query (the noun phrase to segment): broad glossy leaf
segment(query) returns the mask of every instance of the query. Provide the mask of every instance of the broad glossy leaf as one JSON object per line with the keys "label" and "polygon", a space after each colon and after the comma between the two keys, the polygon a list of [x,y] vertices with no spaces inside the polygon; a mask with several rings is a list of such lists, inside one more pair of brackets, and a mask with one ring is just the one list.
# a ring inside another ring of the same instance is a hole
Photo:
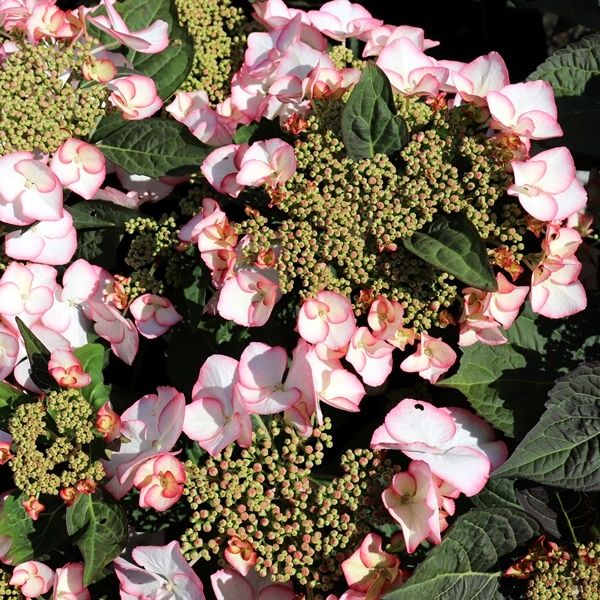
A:
{"label": "broad glossy leaf", "polygon": [[130,173],[144,175],[155,178],[167,175],[181,175],[197,172],[209,151],[208,147],[192,136],[184,125],[171,120],[153,118],[139,121],[130,121],[124,126],[110,133],[97,144],[107,158]]}
{"label": "broad glossy leaf", "polygon": [[34,522],[28,515],[23,507],[19,498],[11,495],[7,497],[0,512],[0,535],[10,537],[12,541],[10,549],[7,556],[15,565],[31,559],[34,555],[31,537],[35,531],[34,526]]}
{"label": "broad glossy leaf", "polygon": [[495,600],[498,596],[499,582],[502,572],[488,572],[496,568],[499,558],[514,551],[518,546],[526,544],[536,533],[536,524],[522,511],[501,508],[490,510],[475,509],[459,517],[444,536],[441,544],[433,548],[406,583],[398,589],[383,596],[383,600],[418,600],[422,599],[453,600],[471,599],[484,600]]}
{"label": "broad glossy leaf", "polygon": [[58,385],[48,371],[48,365],[51,353],[45,346],[31,331],[19,317],[16,317],[16,322],[20,333],[23,339],[27,356],[30,362],[30,375],[32,380],[40,389],[45,390],[58,389]]}
{"label": "broad glossy leaf", "polygon": [[83,557],[85,566],[84,573],[84,586],[94,582],[105,566],[121,553],[126,544],[128,537],[128,525],[125,513],[121,506],[113,501],[104,500],[97,494],[81,494],[73,505],[67,508],[66,521],[67,532],[76,538],[75,544],[79,547]]}
{"label": "broad glossy leaf", "polygon": [[545,412],[538,423],[524,438],[507,461],[495,471],[494,476],[522,478],[553,486],[581,491],[600,491],[600,364],[583,364],[570,374],[560,379],[550,393]]}
{"label": "broad glossy leaf", "polygon": [[342,113],[342,135],[348,156],[354,160],[370,158],[379,153],[390,155],[404,147],[408,140],[408,132],[406,124],[402,118],[395,114],[395,109],[391,84],[383,71],[373,63],[368,63],[362,73],[360,80],[351,93]]}
{"label": "broad glossy leaf", "polygon": [[109,400],[110,391],[110,387],[104,384],[103,369],[107,361],[107,352],[103,345],[94,343],[88,344],[74,350],[74,354],[81,363],[83,370],[91,376],[91,383],[87,386],[81,389],[82,394],[96,409],[100,408],[105,402]]}
{"label": "broad glossy leaf", "polygon": [[518,502],[514,486],[514,481],[507,478],[489,479],[483,490],[478,494],[470,499],[476,508],[489,510],[497,508],[516,509],[520,510],[521,508]]}
{"label": "broad glossy leaf", "polygon": [[415,233],[409,238],[404,239],[404,245],[408,250],[439,269],[447,272],[467,285],[486,290],[495,290],[497,286],[496,280],[487,255],[487,251],[483,242],[476,229],[465,215],[460,214],[449,217],[441,214],[436,217],[428,228]]}

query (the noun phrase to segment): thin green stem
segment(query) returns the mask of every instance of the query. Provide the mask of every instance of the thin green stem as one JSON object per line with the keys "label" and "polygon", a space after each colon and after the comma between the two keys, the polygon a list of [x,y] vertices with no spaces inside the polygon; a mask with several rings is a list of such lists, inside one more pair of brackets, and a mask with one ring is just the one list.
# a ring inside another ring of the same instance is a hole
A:
{"label": "thin green stem", "polygon": [[555,494],[561,509],[565,517],[566,522],[573,541],[576,545],[579,543],[567,512],[564,507],[559,491],[555,491]]}

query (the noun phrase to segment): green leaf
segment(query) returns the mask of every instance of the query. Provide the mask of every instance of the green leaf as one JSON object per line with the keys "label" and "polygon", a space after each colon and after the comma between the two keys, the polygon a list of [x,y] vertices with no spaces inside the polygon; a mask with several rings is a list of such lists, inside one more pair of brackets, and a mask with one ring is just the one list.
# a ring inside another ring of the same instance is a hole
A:
{"label": "green leaf", "polygon": [[31,559],[34,557],[32,540],[30,538],[34,532],[34,522],[28,515],[23,507],[19,498],[11,495],[6,498],[0,513],[0,535],[4,535],[10,537],[12,542],[7,556],[14,565]]}
{"label": "green leaf", "polygon": [[126,544],[128,537],[128,525],[125,513],[119,504],[112,501],[103,500],[96,494],[81,494],[72,506],[67,508],[66,515],[66,524],[68,535],[77,536],[76,543],[82,554],[85,566],[83,584],[87,586],[94,582],[105,566],[118,556]]}
{"label": "green leaf", "polygon": [[124,225],[126,221],[139,215],[137,211],[118,206],[110,202],[96,201],[84,201],[70,208],[77,210],[83,222],[84,214],[89,216],[89,225],[94,218],[96,224],[103,222],[113,225],[97,228],[81,229],[78,234],[78,245],[76,258],[82,258],[110,270],[116,264],[117,250],[124,233]]}
{"label": "green leaf", "polygon": [[4,381],[0,382],[0,408],[4,407],[8,405],[14,400],[23,394],[23,391],[11,385]]}
{"label": "green leaf", "polygon": [[132,31],[137,31],[148,27],[155,21],[160,19],[168,23],[170,44],[165,50],[157,54],[144,54],[130,49],[127,53],[127,57],[132,63],[136,70],[152,78],[156,83],[159,95],[164,99],[172,95],[186,79],[192,67],[194,56],[194,48],[192,39],[186,29],[182,28],[179,24],[175,3],[171,0],[154,0],[150,3],[146,0],[126,0],[117,4],[116,8]]}
{"label": "green leaf", "polygon": [[77,359],[81,362],[83,370],[91,376],[91,381],[89,385],[81,389],[82,394],[96,409],[100,408],[110,397],[110,387],[104,384],[103,370],[107,362],[107,352],[103,345],[94,343],[88,344],[74,350],[73,352]]}
{"label": "green leaf", "polygon": [[480,509],[490,509],[503,508],[512,510],[515,509],[521,510],[514,487],[514,481],[507,478],[489,479],[483,490],[470,499],[474,506]]}
{"label": "green leaf", "polygon": [[113,112],[109,112],[103,116],[101,118],[98,122],[95,129],[90,138],[90,142],[96,142],[101,140],[122,127],[124,127],[129,121],[123,119],[121,115],[117,110]]}
{"label": "green leaf", "polygon": [[48,371],[48,365],[51,353],[45,346],[31,331],[19,317],[16,317],[16,322],[20,333],[23,339],[25,348],[30,364],[30,375],[33,382],[42,390],[58,389],[58,385]]}
{"label": "green leaf", "polygon": [[124,126],[110,133],[97,144],[107,158],[130,173],[144,175],[155,178],[167,175],[183,175],[197,172],[208,152],[208,148],[191,135],[185,126],[175,121],[154,118],[137,121],[131,121]]}
{"label": "green leaf", "polygon": [[92,201],[84,201],[69,207],[65,206],[65,208],[71,215],[73,219],[73,225],[77,230],[90,229],[96,229],[113,227],[117,224],[113,221],[97,216],[94,205],[99,203]]}
{"label": "green leaf", "polygon": [[259,125],[258,123],[251,123],[253,124],[239,126],[235,132],[232,139],[233,143],[237,144],[241,144],[248,143],[252,137],[258,129]]}
{"label": "green leaf", "polygon": [[408,250],[427,262],[439,269],[447,272],[466,284],[484,290],[497,290],[497,283],[487,255],[487,251],[484,243],[476,229],[466,216],[459,214],[452,217],[441,215],[436,216],[428,229],[416,232],[409,238],[404,239],[404,245]]}
{"label": "green leaf", "polygon": [[588,83],[591,78],[600,75],[600,34],[593,34],[556,52],[540,65],[527,79],[532,80],[543,79],[552,85],[556,96],[577,96],[583,94]]}
{"label": "green leaf", "polygon": [[368,63],[364,69],[360,80],[350,95],[343,111],[341,123],[343,140],[348,156],[354,160],[370,158],[379,153],[390,155],[404,147],[408,140],[408,132],[406,124],[402,118],[395,114],[395,108],[392,89],[389,80],[383,71],[373,63]]}
{"label": "green leaf", "polygon": [[498,559],[512,552],[519,546],[527,543],[536,533],[536,526],[533,520],[521,511],[503,508],[498,508],[491,510],[475,509],[459,517],[444,536],[441,544],[430,551],[426,558],[416,569],[414,573],[402,587],[383,596],[383,600],[418,600],[422,599],[441,600],[461,600],[465,599],[494,600],[498,597],[501,572],[489,572],[490,569],[497,568]]}
{"label": "green leaf", "polygon": [[545,412],[538,423],[524,438],[507,461],[495,471],[494,476],[526,478],[539,483],[581,491],[600,491],[600,364],[583,364],[570,374],[559,380],[550,393]]}

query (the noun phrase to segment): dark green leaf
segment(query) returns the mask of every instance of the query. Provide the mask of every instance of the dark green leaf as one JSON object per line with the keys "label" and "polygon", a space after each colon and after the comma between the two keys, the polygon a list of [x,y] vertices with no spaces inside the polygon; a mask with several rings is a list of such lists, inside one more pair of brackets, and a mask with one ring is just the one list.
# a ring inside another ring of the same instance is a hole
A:
{"label": "dark green leaf", "polygon": [[16,322],[20,333],[23,339],[25,348],[30,364],[30,375],[33,382],[42,390],[58,389],[58,385],[48,371],[48,365],[50,358],[50,352],[45,346],[31,331],[19,317],[16,317]]}
{"label": "dark green leaf", "polygon": [[65,206],[65,208],[71,215],[73,219],[73,225],[77,230],[106,228],[115,226],[115,221],[104,219],[95,215],[94,206],[95,202],[85,201],[70,207]]}
{"label": "dark green leaf", "polygon": [[191,135],[185,126],[174,121],[155,118],[130,122],[110,134],[97,144],[107,158],[130,173],[144,175],[155,178],[167,175],[182,175],[197,172],[208,152],[208,148]]}
{"label": "dark green leaf", "polygon": [[499,581],[502,573],[498,571],[488,572],[497,567],[498,559],[512,552],[519,546],[527,543],[536,533],[536,525],[524,512],[511,509],[498,508],[491,510],[473,510],[458,518],[443,538],[442,543],[431,550],[426,558],[417,568],[414,573],[402,587],[383,596],[383,600],[418,600],[422,599],[451,600],[473,599],[482,600],[495,600],[498,596]]}
{"label": "dark green leaf", "polygon": [[12,540],[10,549],[7,556],[14,565],[31,559],[34,557],[32,540],[30,538],[34,532],[34,522],[28,515],[23,507],[19,498],[11,495],[6,498],[0,513],[0,535],[8,536]]}
{"label": "dark green leaf", "polygon": [[584,364],[568,375],[559,380],[550,393],[545,412],[538,423],[525,437],[506,462],[495,471],[494,476],[526,478],[543,484],[582,491],[600,491],[600,364]]}
{"label": "dark green leaf", "polygon": [[589,80],[593,77],[600,75],[600,34],[593,34],[556,52],[543,63],[529,76],[530,81],[542,79],[549,82],[554,89],[556,96],[577,96],[583,94]]}
{"label": "dark green leaf", "polygon": [[[460,391],[465,395],[479,416],[483,417],[492,426],[510,436],[514,436],[514,412],[508,401],[512,394],[522,383],[519,378],[511,381],[508,375],[504,378],[505,371],[517,372],[527,365],[526,358],[509,344],[503,344],[499,346],[489,346],[485,344],[474,344],[463,349],[463,354],[460,360],[460,366],[456,374],[437,383],[443,387],[450,387]],[[506,388],[510,384],[510,391],[506,394]],[[500,386],[496,385],[500,381]]]}
{"label": "dark green leaf", "polygon": [[102,140],[110,134],[125,126],[129,121],[124,120],[118,111],[109,112],[100,119],[95,129],[90,138],[90,142],[96,142]]}
{"label": "dark green leaf", "polygon": [[21,395],[23,394],[23,391],[11,385],[4,381],[0,382],[0,407],[6,406]]}
{"label": "dark green leaf", "polygon": [[404,240],[404,245],[408,250],[439,269],[447,272],[466,284],[484,290],[494,290],[498,288],[492,268],[488,259],[486,247],[474,226],[465,215],[460,214],[453,217],[438,215],[427,229],[414,233],[411,237]]}
{"label": "dark green leaf", "polygon": [[[558,515],[550,506],[552,501],[549,490],[542,486],[521,482],[515,492],[517,498],[520,506],[526,513],[536,520],[542,529],[554,538],[561,539],[561,534],[557,521]],[[496,481],[507,481],[504,478]]]}
{"label": "dark green leaf", "polygon": [[91,218],[100,221],[112,223],[114,226],[98,229],[82,229],[78,235],[78,246],[76,258],[82,258],[110,270],[115,265],[117,250],[124,233],[124,223],[130,219],[137,217],[139,212],[107,202],[99,201],[84,201],[73,206],[78,212],[86,214]]}
{"label": "dark green leaf", "polygon": [[87,386],[81,389],[82,394],[96,409],[100,408],[105,402],[109,400],[110,391],[110,387],[104,384],[103,370],[107,361],[107,350],[100,344],[87,344],[74,350],[73,352],[77,359],[81,362],[83,370],[91,376],[91,383]]}
{"label": "dark green leaf", "polygon": [[354,160],[370,158],[379,153],[390,155],[404,147],[408,140],[408,132],[406,124],[402,118],[395,114],[395,109],[392,90],[389,80],[383,71],[373,63],[368,63],[364,69],[360,80],[350,95],[342,113],[342,135],[348,156]]}
{"label": "dark green leaf", "polygon": [[67,531],[70,536],[76,536],[76,543],[82,554],[85,566],[84,573],[84,586],[94,582],[107,564],[120,554],[128,539],[128,527],[127,520],[124,510],[115,502],[102,499],[96,494],[81,494],[73,505],[68,508],[66,514],[66,523]]}
{"label": "dark green leaf", "polygon": [[248,143],[259,127],[259,123],[254,123],[247,125],[242,125],[237,128],[233,137],[233,143],[237,144],[241,144]]}
{"label": "dark green leaf", "polygon": [[496,479],[490,479],[482,491],[471,499],[474,506],[480,509],[493,509],[497,508],[516,509],[520,510],[520,506],[516,496],[513,480],[506,478],[500,478]]}

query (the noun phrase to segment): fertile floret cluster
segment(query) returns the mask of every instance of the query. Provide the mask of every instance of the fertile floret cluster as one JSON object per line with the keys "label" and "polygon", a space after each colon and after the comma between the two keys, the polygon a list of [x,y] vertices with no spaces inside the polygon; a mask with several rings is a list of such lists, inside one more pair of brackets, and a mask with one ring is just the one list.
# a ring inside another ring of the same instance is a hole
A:
{"label": "fertile floret cluster", "polygon": [[282,292],[297,290],[302,298],[312,297],[324,289],[334,290],[353,298],[357,314],[368,308],[362,298],[380,295],[401,302],[405,310],[405,322],[423,330],[439,324],[440,307],[450,307],[459,295],[461,286],[447,273],[435,269],[402,247],[402,240],[423,229],[437,213],[464,213],[491,247],[504,246],[520,259],[526,226],[522,211],[511,201],[499,203],[511,181],[507,169],[511,156],[501,143],[479,130],[470,107],[432,109],[424,102],[407,97],[397,97],[398,114],[404,118],[411,133],[409,141],[396,161],[382,153],[356,162],[347,156],[340,133],[341,102],[326,102],[308,119],[307,128],[295,142],[296,172],[283,186],[271,193],[271,204],[280,210],[265,212],[274,218],[257,215],[239,225],[238,233],[249,233],[253,239],[244,252],[250,258],[273,246],[279,248],[277,268]]}
{"label": "fertile floret cluster", "polygon": [[0,132],[0,156],[11,152],[40,150],[44,153],[52,153],[69,137],[86,138],[94,129],[99,118],[104,114],[108,92],[105,86],[83,82],[76,78],[95,43],[81,40],[68,46],[49,44],[34,45],[19,43],[16,51],[8,56],[0,67]]}
{"label": "fertile floret cluster", "polygon": [[225,99],[229,93],[229,88],[231,77],[241,63],[248,34],[252,27],[246,18],[242,9],[232,5],[230,0],[175,0],[180,22],[193,38],[194,48],[194,56],[192,69],[181,89],[185,91],[203,90],[207,92],[210,100],[216,103]]}
{"label": "fertile floret cluster", "polygon": [[366,519],[371,517],[381,492],[389,484],[395,468],[378,453],[367,450],[347,451],[341,461],[343,474],[330,481],[320,479],[312,471],[323,462],[325,448],[331,447],[330,423],[327,419],[322,428],[315,430],[311,440],[302,439],[293,429],[274,417],[267,425],[267,429],[255,432],[249,448],[237,452],[231,445],[222,454],[199,465],[187,462],[188,478],[184,492],[192,509],[191,526],[182,537],[182,550],[189,559],[200,557],[207,560],[214,554],[220,553],[225,543],[233,537],[250,543],[257,554],[256,571],[278,582],[293,580],[318,591],[329,591],[342,575],[340,563],[354,548],[358,540],[370,530]]}
{"label": "fertile floret cluster", "polygon": [[600,599],[600,543],[596,542],[585,545],[579,543],[576,547],[576,556],[558,548],[546,557],[535,562],[535,573],[528,583],[526,597],[535,600],[562,600],[577,599],[596,600]]}
{"label": "fertile floret cluster", "polygon": [[9,580],[11,579],[11,574],[4,570],[0,570],[0,600],[20,599],[24,598],[17,588],[9,584]]}
{"label": "fertile floret cluster", "polygon": [[125,231],[132,237],[125,261],[132,269],[129,296],[132,299],[144,293],[164,294],[165,285],[176,286],[181,279],[182,271],[185,267],[182,261],[182,256],[175,251],[180,243],[178,236],[179,229],[174,215],[163,214],[160,218],[144,217],[133,218],[125,223]]}
{"label": "fertile floret cluster", "polygon": [[9,422],[9,431],[13,438],[13,447],[14,456],[9,463],[13,472],[15,485],[27,495],[34,496],[41,494],[58,495],[61,489],[74,487],[81,481],[100,481],[104,476],[104,470],[100,462],[91,459],[87,448],[94,438],[94,412],[92,407],[78,390],[72,389],[63,391],[52,391],[45,396],[40,396],[37,400],[19,405],[15,410]]}

